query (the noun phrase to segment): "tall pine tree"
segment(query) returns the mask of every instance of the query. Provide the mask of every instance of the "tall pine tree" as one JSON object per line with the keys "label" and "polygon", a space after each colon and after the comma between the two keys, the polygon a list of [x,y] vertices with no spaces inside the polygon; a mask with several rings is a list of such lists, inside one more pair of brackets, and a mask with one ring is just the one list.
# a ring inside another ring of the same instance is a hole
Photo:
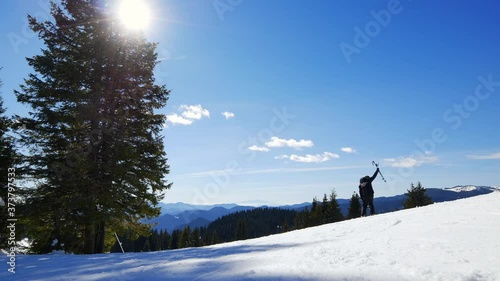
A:
{"label": "tall pine tree", "polygon": [[344,219],[340,206],[336,198],[337,198],[337,194],[336,193],[333,189],[330,195],[329,208],[329,217],[328,221],[329,223],[341,221]]}
{"label": "tall pine tree", "polygon": [[424,206],[428,205],[433,203],[432,198],[427,195],[426,190],[421,184],[422,183],[418,182],[416,187],[412,182],[410,190],[409,188],[405,194],[407,198],[403,204],[404,209],[406,209]]}
{"label": "tall pine tree", "polygon": [[309,222],[310,220],[310,226],[314,226],[321,225],[322,217],[321,211],[321,207],[318,199],[316,198],[318,197],[314,197],[313,200],[311,207]]}
{"label": "tall pine tree", "polygon": [[350,200],[348,211],[347,219],[357,218],[361,216],[361,206],[360,199],[359,195],[355,192],[354,192]]}
{"label": "tall pine tree", "polygon": [[325,193],[321,204],[321,224],[323,224],[331,222],[332,218],[332,210],[330,207],[327,195]]}
{"label": "tall pine tree", "polygon": [[19,102],[31,106],[30,117],[18,117],[21,143],[30,149],[27,162],[29,167],[24,175],[37,179],[36,188],[27,190],[27,206],[26,219],[34,239],[35,251],[42,252],[50,251],[55,246],[76,253],[101,253],[113,244],[113,237],[107,233],[131,229],[146,236],[149,228],[140,224],[140,220],[159,215],[158,203],[163,197],[164,191],[171,186],[164,179],[169,170],[160,132],[165,119],[164,115],[154,112],[166,105],[169,93],[165,87],[155,84],[153,70],[157,62],[156,44],[147,42],[143,35],[126,31],[112,16],[112,6],[102,5],[103,1],[91,0],[64,0],[58,5],[52,2],[51,11],[54,21],[40,21],[28,15],[29,25],[46,45],[41,54],[27,59],[34,71],[16,93]]}
{"label": "tall pine tree", "polygon": [[[15,189],[16,184],[15,181],[17,176],[14,164],[15,156],[14,142],[13,138],[8,135],[9,130],[12,124],[11,119],[4,114],[6,110],[3,106],[3,99],[0,95],[0,219],[4,224],[9,217],[9,198],[8,199],[9,189],[9,183],[11,188],[11,194],[16,194]],[[0,229],[0,249],[10,248],[8,244],[9,230],[6,226]],[[2,86],[2,82],[0,80],[0,87]],[[18,202],[10,202],[15,204]]]}

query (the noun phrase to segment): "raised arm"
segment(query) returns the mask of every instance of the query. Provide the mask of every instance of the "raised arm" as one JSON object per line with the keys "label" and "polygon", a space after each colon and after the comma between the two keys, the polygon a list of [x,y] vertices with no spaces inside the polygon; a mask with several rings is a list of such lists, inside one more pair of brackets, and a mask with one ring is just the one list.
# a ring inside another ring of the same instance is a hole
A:
{"label": "raised arm", "polygon": [[379,169],[378,166],[375,172],[371,178],[370,177],[370,182],[372,182],[377,176],[379,172]]}

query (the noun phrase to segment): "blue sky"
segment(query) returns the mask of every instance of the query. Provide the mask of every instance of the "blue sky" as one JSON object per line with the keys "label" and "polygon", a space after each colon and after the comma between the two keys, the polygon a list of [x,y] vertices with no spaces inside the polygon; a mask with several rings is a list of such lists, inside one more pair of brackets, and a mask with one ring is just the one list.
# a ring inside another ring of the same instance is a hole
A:
{"label": "blue sky", "polygon": [[[335,189],[339,197],[348,199],[357,188],[359,177],[373,173],[372,160],[379,162],[387,183],[378,178],[374,184],[375,196],[386,196],[404,193],[412,182],[421,181],[425,187],[434,188],[468,184],[483,185],[500,185],[500,131],[498,127],[500,119],[500,39],[498,35],[500,2],[492,1],[389,1],[203,0],[148,0],[154,19],[144,32],[151,41],[158,42],[158,53],[162,61],[156,70],[157,81],[172,90],[168,106],[160,111],[169,116],[163,133],[171,171],[167,178],[174,183],[163,201],[204,204],[261,201],[283,204],[309,201]],[[26,113],[27,109],[15,102],[13,91],[31,71],[24,58],[37,54],[43,46],[27,28],[25,14],[47,17],[46,1],[2,1],[3,13],[0,27],[2,56],[0,76],[3,81],[2,94],[9,113]]]}

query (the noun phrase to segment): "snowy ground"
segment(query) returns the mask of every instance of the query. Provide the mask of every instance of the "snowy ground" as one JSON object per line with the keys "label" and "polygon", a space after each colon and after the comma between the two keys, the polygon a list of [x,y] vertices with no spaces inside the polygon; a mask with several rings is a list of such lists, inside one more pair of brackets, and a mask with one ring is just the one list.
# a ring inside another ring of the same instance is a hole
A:
{"label": "snowy ground", "polygon": [[489,194],[456,201],[436,204],[426,207],[363,218],[296,231],[283,234],[207,247],[148,253],[107,254],[82,256],[68,255],[45,255],[17,256],[16,274],[8,273],[8,265],[3,261],[4,270],[0,271],[0,280],[222,280],[361,280],[400,281],[409,280],[492,281],[500,279],[500,191]]}

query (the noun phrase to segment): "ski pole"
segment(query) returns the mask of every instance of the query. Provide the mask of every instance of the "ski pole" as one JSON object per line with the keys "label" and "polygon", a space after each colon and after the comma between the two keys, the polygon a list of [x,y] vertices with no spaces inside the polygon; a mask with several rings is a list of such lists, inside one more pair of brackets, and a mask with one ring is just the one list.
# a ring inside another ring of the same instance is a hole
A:
{"label": "ski pole", "polygon": [[124,250],[122,246],[122,242],[120,241],[116,232],[114,233],[118,243],[120,246],[122,253],[124,253]]}
{"label": "ski pole", "polygon": [[381,173],[377,163],[374,162],[376,161],[372,161],[372,163],[375,167],[379,169],[379,173],[384,182],[386,182],[385,178],[383,177],[382,173]]}

